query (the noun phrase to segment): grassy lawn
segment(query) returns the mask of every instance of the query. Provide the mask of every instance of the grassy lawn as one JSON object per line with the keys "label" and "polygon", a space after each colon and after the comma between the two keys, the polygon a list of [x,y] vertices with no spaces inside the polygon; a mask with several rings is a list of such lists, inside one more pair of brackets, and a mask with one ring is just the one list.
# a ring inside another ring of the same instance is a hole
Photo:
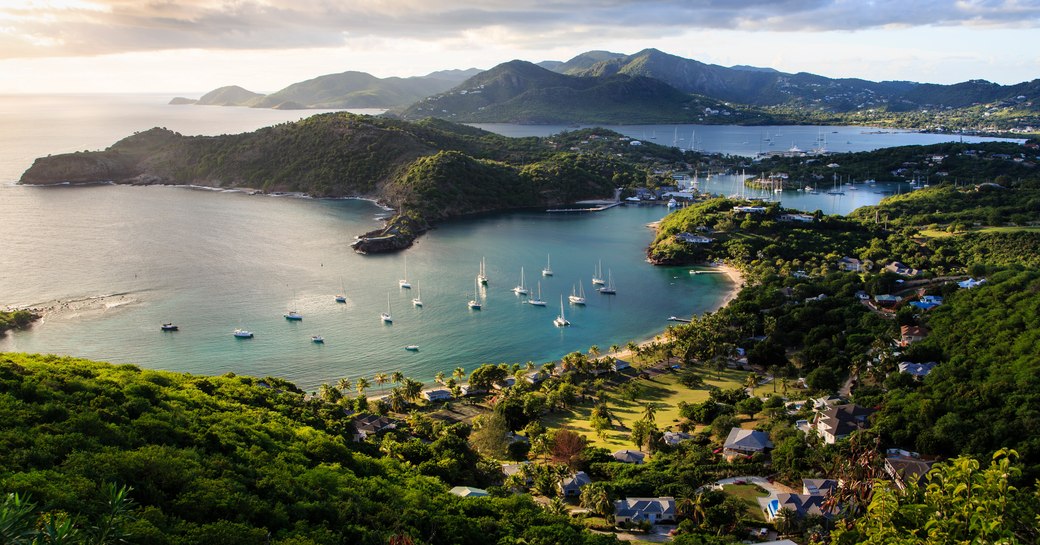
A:
{"label": "grassy lawn", "polygon": [[715,371],[705,374],[705,386],[697,389],[691,389],[677,383],[678,375],[674,373],[667,373],[648,379],[633,379],[632,384],[637,384],[638,392],[635,402],[622,399],[618,391],[612,391],[608,405],[616,420],[622,421],[620,427],[615,423],[614,429],[605,431],[603,437],[598,436],[588,423],[592,405],[579,406],[573,410],[550,415],[542,421],[549,428],[567,428],[586,436],[594,446],[602,447],[612,450],[635,447],[628,438],[632,423],[642,419],[645,403],[652,401],[658,405],[655,420],[660,429],[676,429],[680,419],[678,405],[681,400],[691,404],[706,401],[709,396],[708,386],[714,386],[725,389],[741,386],[748,372],[729,369],[723,372],[721,381]]}
{"label": "grassy lawn", "polygon": [[747,507],[747,516],[754,520],[765,522],[765,518],[760,505],[757,499],[769,495],[764,490],[753,484],[735,484],[722,487],[724,492],[741,500]]}

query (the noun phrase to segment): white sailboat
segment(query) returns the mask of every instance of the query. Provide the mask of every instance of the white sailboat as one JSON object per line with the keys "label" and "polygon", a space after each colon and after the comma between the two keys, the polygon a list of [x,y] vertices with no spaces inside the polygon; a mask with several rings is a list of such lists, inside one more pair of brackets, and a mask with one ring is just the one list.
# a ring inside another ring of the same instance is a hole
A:
{"label": "white sailboat", "polygon": [[477,279],[478,282],[483,285],[487,285],[488,279],[486,274],[485,261],[484,257],[482,257],[478,274]]}
{"label": "white sailboat", "polygon": [[407,279],[407,256],[405,256],[404,261],[404,277],[399,280],[399,287],[403,289],[410,289],[411,285]]}
{"label": "white sailboat", "polygon": [[423,306],[423,302],[421,298],[421,287],[417,287],[417,295],[412,300],[413,306],[417,307],[421,307]]}
{"label": "white sailboat", "polygon": [[382,322],[387,323],[392,323],[391,306],[390,298],[390,294],[388,291],[387,298],[387,308],[385,312],[381,313],[381,318]]}
{"label": "white sailboat", "polygon": [[531,298],[527,301],[529,305],[540,306],[546,306],[546,302],[541,298],[541,294],[540,281],[538,283],[538,294],[536,298]]}
{"label": "white sailboat", "polygon": [[563,297],[561,293],[560,302],[561,312],[554,320],[553,322],[555,326],[560,327],[569,326],[570,322],[565,318],[563,299]]}
{"label": "white sailboat", "polygon": [[612,275],[612,271],[608,269],[608,281],[606,285],[598,290],[602,294],[616,295],[616,289],[613,280]]}
{"label": "white sailboat", "polygon": [[294,321],[298,321],[302,320],[303,316],[296,309],[295,296],[295,292],[293,295],[293,304],[292,309],[289,310],[283,315],[286,320]]}
{"label": "white sailboat", "polygon": [[601,265],[601,259],[598,263],[596,268],[592,277],[592,285],[601,285],[605,284],[602,274]]}
{"label": "white sailboat", "polygon": [[545,268],[543,268],[542,273],[543,276],[553,276],[553,272],[551,268],[551,261],[550,256],[551,255],[547,254],[547,264]]}
{"label": "white sailboat", "polygon": [[517,286],[513,288],[513,292],[517,295],[528,295],[530,291],[526,288],[525,283],[524,270],[521,266],[521,271],[520,282]]}
{"label": "white sailboat", "polygon": [[481,310],[482,306],[479,297],[479,283],[475,281],[475,285],[474,298],[468,302],[468,307],[473,310]]}
{"label": "white sailboat", "polygon": [[583,284],[579,281],[578,288],[579,286],[579,292],[575,293],[574,287],[572,284],[572,294],[568,297],[569,301],[573,304],[580,305],[585,305],[586,301],[585,293],[583,288]]}

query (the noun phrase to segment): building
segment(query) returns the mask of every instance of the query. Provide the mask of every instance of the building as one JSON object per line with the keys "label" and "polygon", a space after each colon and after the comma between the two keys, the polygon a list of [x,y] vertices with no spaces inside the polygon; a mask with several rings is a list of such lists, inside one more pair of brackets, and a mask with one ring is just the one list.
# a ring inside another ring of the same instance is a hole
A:
{"label": "building", "polygon": [[927,329],[919,326],[907,326],[905,325],[900,327],[900,345],[904,347],[924,339],[927,335]]}
{"label": "building", "polygon": [[824,503],[827,498],[823,495],[814,495],[783,493],[779,493],[775,499],[770,500],[767,504],[766,510],[767,520],[771,521],[776,519],[781,510],[786,509],[790,510],[796,518],[803,518],[810,515],[826,516],[830,515],[824,510]]}
{"label": "building", "polygon": [[423,391],[422,396],[425,400],[431,402],[451,400],[453,396],[450,390],[444,389],[433,389],[431,390]]}
{"label": "building", "polygon": [[743,456],[748,457],[754,454],[773,448],[773,444],[766,433],[755,430],[749,430],[738,428],[732,428],[725,441],[723,449],[723,454],[727,459],[731,459],[737,456]]}
{"label": "building", "polygon": [[624,463],[641,464],[644,462],[645,454],[639,451],[626,449],[614,452],[612,455],[616,460]]}
{"label": "building", "polygon": [[646,521],[652,524],[675,521],[675,501],[673,497],[660,497],[656,498],[631,498],[615,501],[615,523],[639,523]]}
{"label": "building", "polygon": [[689,433],[681,432],[665,431],[662,436],[662,441],[669,446],[677,446],[680,442],[691,439],[693,437]]}
{"label": "building", "polygon": [[481,497],[487,496],[488,492],[485,490],[473,487],[461,486],[457,486],[452,488],[449,492],[455,495],[466,498]]}
{"label": "building", "polygon": [[887,449],[884,465],[885,471],[901,491],[911,483],[921,484],[935,461],[922,459],[918,453],[897,449]]}
{"label": "building", "polygon": [[396,421],[386,416],[370,415],[364,415],[357,418],[352,423],[353,429],[353,440],[356,442],[364,441],[370,436],[374,435],[386,430],[396,428]]}
{"label": "building", "polygon": [[937,364],[936,362],[919,363],[907,362],[900,362],[898,365],[898,371],[915,377],[919,379],[925,377],[934,369]]}
{"label": "building", "polygon": [[592,483],[591,478],[583,471],[578,471],[562,479],[558,485],[561,494],[565,497],[578,497],[581,493],[581,488],[588,484]]}
{"label": "building", "polygon": [[812,424],[812,429],[822,437],[825,443],[833,444],[854,432],[869,427],[868,418],[874,411],[854,404],[833,405],[817,413]]}
{"label": "building", "polygon": [[821,495],[826,496],[834,493],[838,486],[838,482],[833,479],[802,479],[803,487],[803,495]]}

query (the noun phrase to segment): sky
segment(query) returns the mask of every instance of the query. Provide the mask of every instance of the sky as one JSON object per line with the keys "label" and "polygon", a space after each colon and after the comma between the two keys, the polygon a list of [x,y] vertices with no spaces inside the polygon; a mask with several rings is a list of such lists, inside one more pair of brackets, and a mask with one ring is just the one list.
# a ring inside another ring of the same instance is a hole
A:
{"label": "sky", "polygon": [[487,68],[513,59],[562,61],[591,49],[630,54],[649,48],[725,67],[740,64],[835,77],[951,83],[980,78],[1006,85],[1040,78],[1040,0],[513,0],[93,0],[0,0],[0,93],[177,92],[191,97],[224,85],[238,85],[264,94],[312,77],[350,70],[364,71],[380,77],[421,75],[441,69]]}

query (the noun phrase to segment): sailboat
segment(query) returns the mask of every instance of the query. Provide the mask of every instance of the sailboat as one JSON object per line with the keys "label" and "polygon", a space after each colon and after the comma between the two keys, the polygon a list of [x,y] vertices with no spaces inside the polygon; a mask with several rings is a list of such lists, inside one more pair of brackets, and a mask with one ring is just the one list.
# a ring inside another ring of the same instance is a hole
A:
{"label": "sailboat", "polygon": [[541,299],[540,280],[538,283],[538,294],[536,298],[531,298],[527,301],[529,305],[540,306],[546,306],[546,302]]}
{"label": "sailboat", "polygon": [[482,257],[480,265],[479,272],[477,278],[478,282],[483,285],[487,285],[488,279],[486,274],[485,261],[484,257]]}
{"label": "sailboat", "polygon": [[525,285],[524,270],[521,266],[521,272],[520,281],[519,285],[513,288],[513,292],[517,295],[528,295],[529,291]]}
{"label": "sailboat", "polygon": [[482,306],[479,299],[479,283],[475,282],[474,298],[468,302],[468,307],[473,310],[481,310]]}
{"label": "sailboat", "polygon": [[387,323],[392,323],[393,319],[392,320],[391,309],[390,294],[388,291],[387,298],[387,308],[385,312],[381,313],[381,318],[382,322]]}
{"label": "sailboat", "polygon": [[601,285],[606,284],[602,276],[601,265],[601,260],[600,260],[595,270],[591,280],[593,285]]}
{"label": "sailboat", "polygon": [[584,305],[586,302],[585,294],[581,283],[579,280],[579,292],[575,293],[573,285],[572,286],[572,294],[568,297],[569,301],[573,304],[580,305]]}
{"label": "sailboat", "polygon": [[615,295],[616,291],[612,276],[612,271],[608,270],[608,281],[606,285],[598,290],[601,294]]}
{"label": "sailboat", "polygon": [[417,307],[421,307],[423,306],[423,302],[421,298],[421,287],[417,287],[417,295],[412,300],[413,306]]}
{"label": "sailboat", "polygon": [[569,326],[570,322],[565,318],[563,299],[562,293],[560,299],[561,312],[554,320],[553,322],[555,326],[560,327]]}
{"label": "sailboat", "polygon": [[543,268],[542,273],[543,276],[553,276],[553,272],[551,268],[550,257],[549,253],[548,255],[547,253],[547,264],[545,268]]}
{"label": "sailboat", "polygon": [[294,292],[293,301],[293,309],[289,310],[283,315],[285,319],[292,321],[297,321],[302,320],[303,316],[295,308],[295,294]]}
{"label": "sailboat", "polygon": [[407,279],[407,256],[405,256],[404,261],[404,277],[399,280],[399,287],[405,289],[410,289],[411,285]]}

